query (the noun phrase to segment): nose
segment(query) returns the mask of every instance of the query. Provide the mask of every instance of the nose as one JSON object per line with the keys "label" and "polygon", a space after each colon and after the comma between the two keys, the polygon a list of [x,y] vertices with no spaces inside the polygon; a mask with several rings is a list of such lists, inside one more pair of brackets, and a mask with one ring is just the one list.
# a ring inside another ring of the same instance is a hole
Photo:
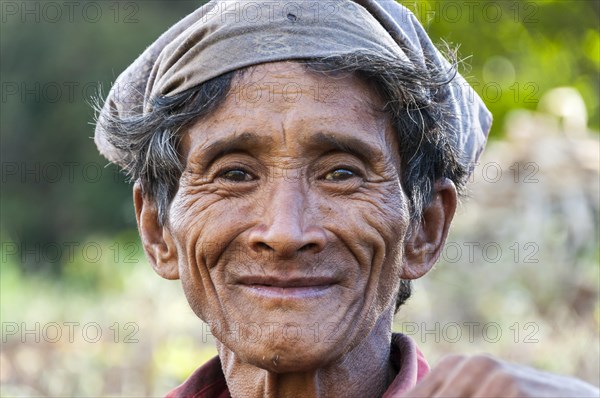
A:
{"label": "nose", "polygon": [[249,232],[249,243],[252,250],[258,253],[268,252],[280,258],[291,258],[303,252],[315,254],[323,250],[327,241],[326,232],[321,226],[310,220],[316,220],[320,218],[309,210],[307,203],[307,197],[301,181],[283,181],[279,182],[273,182],[274,186],[262,214],[262,221]]}

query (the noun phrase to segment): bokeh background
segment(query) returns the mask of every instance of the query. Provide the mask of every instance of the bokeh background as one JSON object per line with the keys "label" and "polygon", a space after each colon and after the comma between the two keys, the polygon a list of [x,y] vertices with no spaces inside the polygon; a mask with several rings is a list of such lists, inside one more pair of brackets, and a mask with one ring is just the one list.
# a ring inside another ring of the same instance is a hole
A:
{"label": "bokeh background", "polygon": [[[210,334],[188,307],[177,281],[160,280],[144,259],[136,229],[129,183],[97,153],[93,141],[93,112],[88,102],[101,85],[105,94],[116,77],[151,42],[169,26],[200,5],[199,1],[180,0],[106,1],[0,1],[1,138],[0,311],[1,323],[0,396],[161,396],[215,353]],[[414,11],[435,41],[460,45],[461,70],[496,116],[488,148],[474,174],[468,198],[461,205],[442,259],[432,273],[416,283],[413,297],[396,317],[395,330],[414,336],[432,365],[447,353],[488,353],[557,373],[576,376],[598,386],[600,346],[599,263],[599,135],[600,3],[596,1],[435,1],[401,2]]]}

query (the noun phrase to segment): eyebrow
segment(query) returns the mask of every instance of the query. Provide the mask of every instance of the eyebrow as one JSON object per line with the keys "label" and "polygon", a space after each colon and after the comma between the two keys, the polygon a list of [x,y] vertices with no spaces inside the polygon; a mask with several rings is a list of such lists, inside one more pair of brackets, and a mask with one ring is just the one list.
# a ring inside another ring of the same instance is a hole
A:
{"label": "eyebrow", "polygon": [[372,164],[384,157],[380,148],[359,138],[355,137],[340,136],[333,134],[322,132],[314,134],[310,139],[312,146],[322,149],[327,149],[340,152],[348,153],[360,159],[365,163]]}
{"label": "eyebrow", "polygon": [[248,152],[263,147],[268,147],[272,145],[273,141],[273,137],[262,136],[249,132],[243,132],[243,133],[230,137],[220,139],[205,146],[195,152],[194,157],[201,161],[204,168],[208,169],[214,161],[223,156],[233,153]]}

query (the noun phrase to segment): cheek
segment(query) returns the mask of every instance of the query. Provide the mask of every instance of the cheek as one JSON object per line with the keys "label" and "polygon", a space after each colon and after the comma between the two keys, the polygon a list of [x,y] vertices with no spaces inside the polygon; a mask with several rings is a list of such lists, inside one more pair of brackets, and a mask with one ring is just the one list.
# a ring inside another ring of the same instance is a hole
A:
{"label": "cheek", "polygon": [[327,228],[333,232],[350,251],[355,258],[360,268],[359,283],[369,301],[377,301],[377,307],[385,307],[393,297],[399,283],[401,271],[401,250],[409,220],[409,216],[406,197],[398,184],[387,182],[383,184],[367,186],[359,192],[347,197],[330,198],[321,204],[321,208],[328,213],[327,220]]}
{"label": "cheek", "polygon": [[181,187],[172,202],[169,214],[169,225],[173,233],[177,247],[180,277],[185,294],[192,309],[203,321],[223,319],[218,298],[223,285],[219,280],[219,275],[215,270],[215,265],[226,247],[247,228],[247,220],[240,215],[252,213],[259,202],[241,199],[234,200],[225,198],[217,192],[199,189],[195,187]]}
{"label": "cheek", "polygon": [[[320,204],[321,212],[326,215],[324,219],[328,227],[351,246],[358,242],[365,248],[370,247],[374,250],[384,250],[385,254],[401,243],[406,232],[409,220],[407,202],[405,196],[398,185],[390,182],[373,186],[367,186],[352,195],[326,198]],[[369,257],[361,258],[361,263],[369,262]]]}
{"label": "cheek", "polygon": [[182,187],[172,202],[170,210],[170,224],[176,232],[178,240],[186,250],[186,255],[190,256],[189,250],[193,248],[195,254],[210,266],[214,264],[213,259],[214,255],[218,255],[219,248],[225,247],[247,228],[251,221],[246,215],[255,213],[262,202],[256,195],[246,198],[227,197],[224,193],[216,189],[191,187]]}

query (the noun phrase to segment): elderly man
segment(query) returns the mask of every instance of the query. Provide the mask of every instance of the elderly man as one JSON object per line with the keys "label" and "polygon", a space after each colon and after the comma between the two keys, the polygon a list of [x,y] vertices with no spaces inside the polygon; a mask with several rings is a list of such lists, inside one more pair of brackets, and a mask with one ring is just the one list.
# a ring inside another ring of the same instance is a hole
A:
{"label": "elderly man", "polygon": [[426,275],[440,254],[456,207],[457,197],[484,145],[492,118],[479,98],[436,49],[412,14],[393,1],[357,0],[273,2],[212,1],[172,27],[141,55],[118,79],[100,113],[96,133],[97,146],[108,159],[122,166],[135,182],[134,199],[139,231],[148,259],[158,274],[168,279],[180,279],[191,308],[212,328],[220,355],[204,365],[168,396],[201,397],[322,397],[433,396],[576,396],[598,394],[593,387],[572,379],[542,373],[487,357],[452,357],[431,371],[411,338],[390,332],[394,314],[410,294],[410,280]]}

